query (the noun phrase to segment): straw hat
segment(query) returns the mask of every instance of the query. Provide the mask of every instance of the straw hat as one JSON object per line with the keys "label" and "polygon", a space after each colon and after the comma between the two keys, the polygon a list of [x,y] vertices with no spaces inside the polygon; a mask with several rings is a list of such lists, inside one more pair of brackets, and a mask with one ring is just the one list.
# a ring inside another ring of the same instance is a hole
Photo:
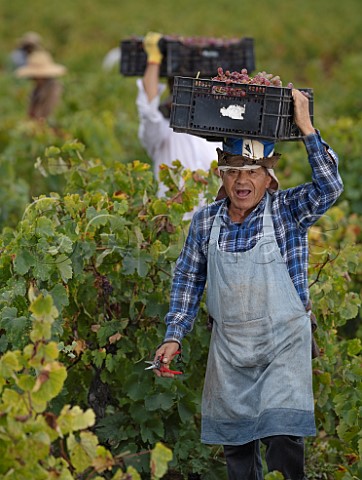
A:
{"label": "straw hat", "polygon": [[54,63],[51,55],[47,51],[39,50],[40,51],[35,51],[28,56],[26,65],[18,68],[15,71],[16,76],[22,78],[52,78],[61,76],[65,74],[67,70],[65,66],[58,64]]}

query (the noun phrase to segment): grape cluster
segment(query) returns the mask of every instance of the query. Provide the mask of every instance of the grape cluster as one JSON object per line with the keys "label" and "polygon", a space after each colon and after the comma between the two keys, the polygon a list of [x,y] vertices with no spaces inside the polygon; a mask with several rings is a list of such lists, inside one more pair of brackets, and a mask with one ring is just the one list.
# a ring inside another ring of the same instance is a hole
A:
{"label": "grape cluster", "polygon": [[97,274],[95,282],[96,288],[106,297],[110,296],[111,295],[113,291],[113,287],[108,279],[105,275]]}
{"label": "grape cluster", "polygon": [[103,290],[103,292],[105,296],[109,296],[113,291],[113,287],[107,278],[108,277],[102,276],[102,281],[101,285]]}
{"label": "grape cluster", "polygon": [[[265,71],[257,73],[254,77],[249,76],[247,69],[243,69],[239,72],[237,71],[231,72],[228,70],[224,71],[220,66],[218,69],[218,75],[212,78],[212,80],[219,81],[223,82],[227,84],[233,83],[244,84],[251,84],[256,85],[269,86],[282,87],[282,82],[279,76],[275,76],[272,74],[266,73]],[[288,82],[287,88],[293,88],[293,84]]]}

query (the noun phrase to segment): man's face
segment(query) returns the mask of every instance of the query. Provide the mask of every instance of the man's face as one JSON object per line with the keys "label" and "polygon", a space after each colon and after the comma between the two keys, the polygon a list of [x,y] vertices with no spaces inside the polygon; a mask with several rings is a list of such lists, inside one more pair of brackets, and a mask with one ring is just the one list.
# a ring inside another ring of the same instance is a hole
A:
{"label": "man's face", "polygon": [[256,169],[249,169],[245,170],[231,169],[221,173],[224,187],[231,203],[229,209],[230,218],[234,221],[243,221],[246,217],[255,207],[263,197],[271,182],[271,178],[265,168],[261,167]]}

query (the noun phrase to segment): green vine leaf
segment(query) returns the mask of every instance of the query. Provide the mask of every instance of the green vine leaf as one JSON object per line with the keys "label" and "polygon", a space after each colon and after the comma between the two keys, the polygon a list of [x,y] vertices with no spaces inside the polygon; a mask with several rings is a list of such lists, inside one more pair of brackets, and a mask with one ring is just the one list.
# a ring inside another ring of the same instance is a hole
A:
{"label": "green vine leaf", "polygon": [[58,362],[52,362],[45,366],[39,373],[32,391],[32,397],[36,400],[41,400],[47,402],[56,397],[60,392],[63,386],[65,380],[67,376],[66,368]]}
{"label": "green vine leaf", "polygon": [[15,372],[21,371],[22,367],[20,359],[20,352],[16,352],[8,351],[0,359],[0,377],[4,378],[4,379],[13,377]]}
{"label": "green vine leaf", "polygon": [[151,453],[151,480],[158,480],[162,478],[168,469],[168,464],[173,458],[172,452],[169,448],[162,444],[158,442],[155,446]]}
{"label": "green vine leaf", "polygon": [[68,433],[76,431],[85,429],[91,427],[95,424],[95,415],[93,410],[89,409],[84,412],[79,406],[72,407],[68,405],[65,405],[62,410],[58,418],[57,422],[60,430],[63,436],[67,435]]}
{"label": "green vine leaf", "polygon": [[27,250],[23,250],[18,252],[14,261],[14,271],[20,275],[25,275],[29,270],[29,269],[35,265],[35,257]]}
{"label": "green vine leaf", "polygon": [[158,393],[154,395],[147,396],[145,400],[145,406],[146,410],[152,411],[159,410],[169,410],[172,406],[174,402],[174,395],[170,392],[166,392],[162,393]]}
{"label": "green vine leaf", "polygon": [[14,307],[5,307],[0,313],[0,327],[6,331],[6,335],[7,341],[11,343],[13,346],[17,347],[22,345],[26,333],[30,326],[30,322],[28,318],[24,316],[18,317],[17,313],[17,309]]}
{"label": "green vine leaf", "polygon": [[98,442],[97,438],[93,433],[85,431],[86,432],[80,432],[79,437],[77,437],[71,433],[67,439],[67,448],[69,449],[71,462],[77,472],[81,472],[92,466],[92,464],[97,455],[97,450]]}
{"label": "green vine leaf", "polygon": [[68,280],[72,278],[73,274],[72,267],[72,263],[71,259],[66,256],[65,254],[62,254],[57,257],[56,265],[61,275],[62,280],[67,284]]}

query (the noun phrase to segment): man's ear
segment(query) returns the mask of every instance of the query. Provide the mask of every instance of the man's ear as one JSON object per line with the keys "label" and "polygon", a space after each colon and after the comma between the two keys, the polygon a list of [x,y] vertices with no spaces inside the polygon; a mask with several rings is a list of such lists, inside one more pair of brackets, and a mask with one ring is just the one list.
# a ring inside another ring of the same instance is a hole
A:
{"label": "man's ear", "polygon": [[217,201],[223,199],[227,197],[227,194],[224,186],[222,185],[219,189],[218,193],[215,199],[215,201]]}
{"label": "man's ear", "polygon": [[268,171],[267,173],[266,184],[266,188],[269,188],[272,182],[272,180],[274,180],[269,173]]}
{"label": "man's ear", "polygon": [[271,183],[273,179],[269,173],[266,167],[263,167],[266,174],[266,189],[268,189],[269,188]]}

